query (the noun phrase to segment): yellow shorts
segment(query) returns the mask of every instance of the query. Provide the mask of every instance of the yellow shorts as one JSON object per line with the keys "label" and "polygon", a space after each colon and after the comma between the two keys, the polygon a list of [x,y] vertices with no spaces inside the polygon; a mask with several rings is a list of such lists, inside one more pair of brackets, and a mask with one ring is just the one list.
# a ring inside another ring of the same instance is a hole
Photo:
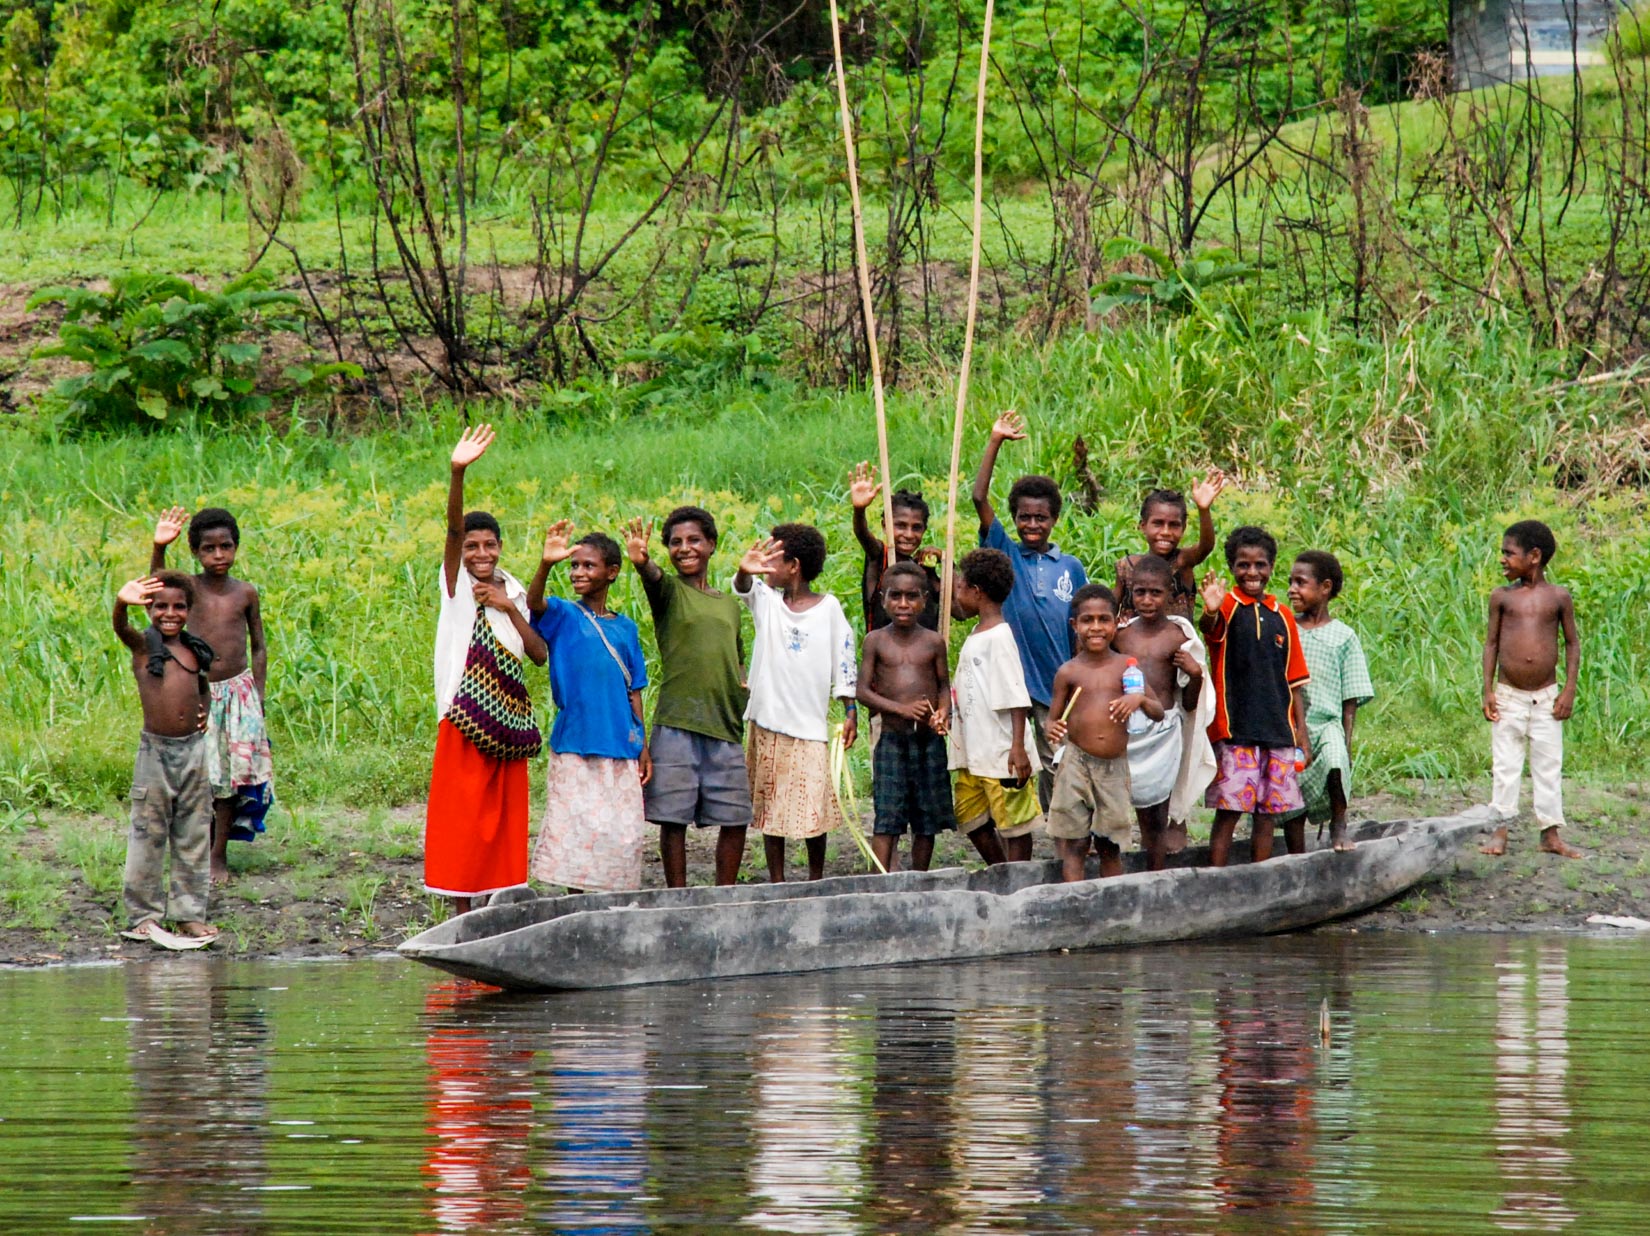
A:
{"label": "yellow shorts", "polygon": [[1041,816],[1035,776],[1022,788],[1005,787],[997,778],[981,777],[964,770],[958,770],[953,787],[954,816],[963,832],[972,832],[989,820],[995,824],[1000,834],[1007,837],[1017,837],[1033,832]]}

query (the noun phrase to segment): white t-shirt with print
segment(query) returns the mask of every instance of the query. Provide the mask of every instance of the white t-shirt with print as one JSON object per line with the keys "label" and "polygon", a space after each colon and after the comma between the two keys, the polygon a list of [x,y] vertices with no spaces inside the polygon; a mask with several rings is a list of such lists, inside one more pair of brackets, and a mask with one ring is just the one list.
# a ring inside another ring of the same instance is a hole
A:
{"label": "white t-shirt with print", "polygon": [[753,576],[749,591],[732,590],[751,611],[754,628],[753,650],[748,680],[749,700],[743,719],[770,731],[806,741],[828,741],[828,711],[831,697],[854,698],[857,685],[857,666],[853,631],[837,598],[827,594],[806,611],[794,612],[779,593],[762,580]]}
{"label": "white t-shirt with print", "polygon": [[[438,574],[440,605],[434,652],[434,681],[437,718],[444,718],[462,679],[477,610],[473,592],[477,580],[460,564],[453,595],[448,596],[444,566]],[[501,645],[519,657],[525,653],[522,637],[503,610],[487,609],[488,620]],[[507,594],[524,618],[529,616],[524,585],[501,568],[494,568],[504,582]]]}
{"label": "white t-shirt with print", "polygon": [[[1011,709],[1031,707],[1019,653],[1011,627],[1005,622],[983,631],[977,630],[964,641],[952,681],[952,715],[950,721],[950,769],[967,771],[981,777],[1002,779],[1012,776],[1008,763],[1013,740]],[[1023,741],[1034,775],[1041,767],[1028,716]]]}

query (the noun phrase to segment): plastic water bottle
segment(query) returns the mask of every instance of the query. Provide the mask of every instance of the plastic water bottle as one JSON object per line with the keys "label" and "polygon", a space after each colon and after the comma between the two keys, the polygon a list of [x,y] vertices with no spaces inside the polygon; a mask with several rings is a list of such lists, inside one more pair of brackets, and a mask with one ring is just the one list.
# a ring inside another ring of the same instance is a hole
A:
{"label": "plastic water bottle", "polygon": [[[1145,695],[1145,681],[1143,672],[1134,658],[1129,658],[1122,675],[1123,692],[1127,695]],[[1137,709],[1127,718],[1126,729],[1128,733],[1142,733],[1151,727],[1151,720],[1142,709]]]}

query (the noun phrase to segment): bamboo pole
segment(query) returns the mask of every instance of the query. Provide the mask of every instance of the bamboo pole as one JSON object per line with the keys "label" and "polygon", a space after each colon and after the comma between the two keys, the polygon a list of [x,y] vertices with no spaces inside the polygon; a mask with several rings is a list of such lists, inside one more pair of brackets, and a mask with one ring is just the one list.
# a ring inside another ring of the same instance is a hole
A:
{"label": "bamboo pole", "polygon": [[973,223],[969,290],[966,316],[964,346],[958,381],[948,488],[946,536],[942,572],[940,631],[942,638],[949,642],[956,547],[956,526],[958,481],[976,322],[980,269],[983,208],[983,134],[994,0],[985,0],[979,73],[977,86],[975,128]]}
{"label": "bamboo pole", "polygon": [[844,142],[850,194],[856,265],[875,407],[881,484],[885,554],[884,567],[895,559],[892,495],[885,400],[859,188],[856,150],[849,107],[840,34],[840,21],[837,0],[830,0],[831,27],[840,116]]}

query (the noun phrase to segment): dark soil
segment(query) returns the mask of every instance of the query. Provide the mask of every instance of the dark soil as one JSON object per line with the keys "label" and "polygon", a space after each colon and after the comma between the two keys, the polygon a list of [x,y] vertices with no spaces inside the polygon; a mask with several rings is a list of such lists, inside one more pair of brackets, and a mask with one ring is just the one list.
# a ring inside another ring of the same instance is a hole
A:
{"label": "dark soil", "polygon": [[[275,813],[268,837],[230,849],[234,880],[214,895],[212,918],[225,932],[213,951],[235,957],[334,957],[381,952],[446,916],[447,903],[423,892],[419,850],[422,809],[363,812],[312,809]],[[1538,853],[1533,823],[1515,823],[1508,855],[1498,860],[1470,851],[1391,904],[1323,930],[1479,931],[1581,929],[1592,913],[1650,918],[1650,785],[1605,790],[1573,785],[1568,788],[1571,824],[1564,836],[1587,853],[1578,861]],[[10,873],[0,899],[0,963],[29,965],[159,956],[151,946],[121,941],[118,899],[123,822],[112,817],[54,817],[0,838],[0,861]],[[1358,815],[1386,819],[1448,814],[1470,805],[1461,792],[1418,790],[1362,800]],[[690,880],[709,882],[714,831],[690,832]],[[858,851],[846,836],[833,835],[826,870],[835,876],[864,870]],[[974,863],[967,841],[950,834],[936,847],[935,866]],[[759,843],[749,845],[743,880],[765,879]],[[652,859],[644,875],[649,888],[662,884],[660,865]],[[792,877],[801,876],[802,846],[791,846]],[[86,859],[88,837],[96,842],[94,859]]]}

